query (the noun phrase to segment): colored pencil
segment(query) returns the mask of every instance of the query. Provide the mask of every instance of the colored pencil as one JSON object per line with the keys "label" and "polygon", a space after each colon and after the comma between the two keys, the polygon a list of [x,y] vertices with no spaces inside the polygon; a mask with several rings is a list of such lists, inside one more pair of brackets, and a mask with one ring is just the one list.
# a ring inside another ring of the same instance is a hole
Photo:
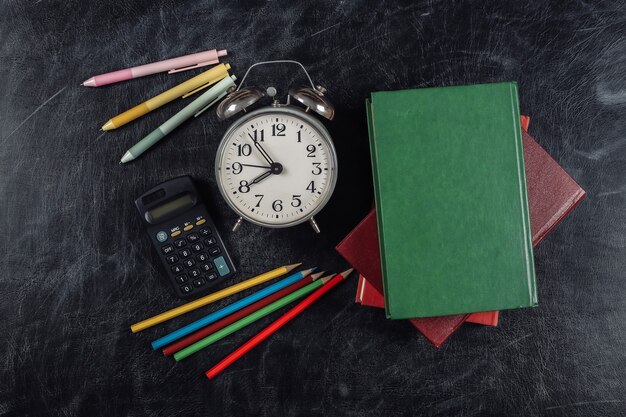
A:
{"label": "colored pencil", "polygon": [[323,295],[347,277],[354,269],[350,269],[339,274],[332,278],[332,279],[294,307],[259,333],[206,372],[206,376],[211,380],[225,369],[278,330],[291,320],[301,313]]}
{"label": "colored pencil", "polygon": [[287,295],[297,290],[314,281],[318,278],[323,275],[323,271],[309,276],[269,296],[210,325],[174,343],[163,349],[163,355],[168,356],[200,340],[225,327],[237,321]]}
{"label": "colored pencil", "polygon": [[204,306],[263,283],[288,273],[302,264],[300,263],[279,267],[226,288],[175,308],[164,312],[134,324],[130,327],[132,332],[135,333],[146,329]]}
{"label": "colored pencil", "polygon": [[316,269],[315,267],[310,269],[293,274],[246,297],[232,303],[227,306],[170,333],[152,342],[152,348],[155,349],[161,348],[208,325],[221,319],[239,310],[304,278]]}
{"label": "colored pencil", "polygon": [[287,305],[324,285],[328,281],[333,278],[333,274],[317,281],[314,281],[303,287],[291,293],[249,315],[181,350],[174,354],[175,361],[179,361],[218,341],[268,315]]}
{"label": "colored pencil", "polygon": [[106,131],[116,129],[174,100],[183,96],[192,91],[196,91],[207,86],[215,83],[228,76],[229,64],[220,64],[212,68],[140,104],[110,119],[102,126],[102,130]]}

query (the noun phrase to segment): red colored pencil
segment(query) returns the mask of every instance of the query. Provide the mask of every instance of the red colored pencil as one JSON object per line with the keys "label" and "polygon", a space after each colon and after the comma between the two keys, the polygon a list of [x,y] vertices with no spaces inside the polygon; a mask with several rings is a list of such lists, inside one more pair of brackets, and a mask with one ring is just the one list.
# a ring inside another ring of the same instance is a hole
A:
{"label": "red colored pencil", "polygon": [[309,276],[269,296],[264,298],[257,302],[193,333],[186,337],[168,346],[163,350],[163,354],[167,356],[171,355],[188,346],[196,342],[252,313],[295,291],[309,284],[324,274],[323,272],[309,275]]}
{"label": "red colored pencil", "polygon": [[340,274],[336,275],[321,287],[259,333],[206,372],[206,376],[210,379],[212,379],[233,363],[270,336],[290,321],[301,313],[323,295],[347,277],[354,269],[350,269]]}

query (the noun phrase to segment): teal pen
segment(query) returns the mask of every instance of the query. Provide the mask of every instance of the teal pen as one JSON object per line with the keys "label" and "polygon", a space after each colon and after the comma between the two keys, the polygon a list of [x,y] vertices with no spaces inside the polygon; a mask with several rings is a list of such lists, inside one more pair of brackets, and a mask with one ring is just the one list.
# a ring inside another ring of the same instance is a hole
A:
{"label": "teal pen", "polygon": [[148,135],[142,139],[127,151],[121,159],[120,163],[126,163],[135,159],[188,119],[195,115],[198,115],[214,104],[227,94],[228,89],[235,86],[234,82],[237,78],[234,74],[221,80],[195,100],[161,125]]}

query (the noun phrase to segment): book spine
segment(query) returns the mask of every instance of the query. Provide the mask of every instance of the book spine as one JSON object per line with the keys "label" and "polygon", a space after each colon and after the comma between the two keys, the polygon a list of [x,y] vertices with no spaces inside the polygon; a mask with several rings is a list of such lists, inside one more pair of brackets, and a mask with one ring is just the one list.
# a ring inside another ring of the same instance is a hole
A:
{"label": "book spine", "polygon": [[533,306],[537,306],[538,302],[533,255],[530,220],[526,180],[524,157],[523,141],[521,129],[518,92],[516,83],[512,82],[510,84],[510,95],[513,111],[512,115],[515,132],[515,142],[520,193],[520,203],[522,207],[522,219],[525,255],[527,266],[527,275],[528,291],[530,302]]}
{"label": "book spine", "polygon": [[374,195],[376,206],[376,211],[378,230],[378,238],[380,255],[383,290],[385,294],[384,300],[385,304],[385,310],[387,318],[391,318],[389,298],[387,288],[386,260],[384,246],[384,225],[383,223],[381,198],[379,186],[379,181],[377,157],[376,140],[374,121],[374,109],[373,102],[369,98],[366,102],[366,107],[368,130],[371,158]]}

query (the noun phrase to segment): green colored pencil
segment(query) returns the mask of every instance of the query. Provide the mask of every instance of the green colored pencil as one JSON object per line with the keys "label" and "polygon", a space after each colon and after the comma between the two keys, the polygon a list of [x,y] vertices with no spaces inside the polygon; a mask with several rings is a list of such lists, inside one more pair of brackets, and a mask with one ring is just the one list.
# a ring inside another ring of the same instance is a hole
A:
{"label": "green colored pencil", "polygon": [[173,355],[177,362],[216,342],[266,316],[311,292],[319,288],[326,282],[334,276],[332,275],[319,279],[264,307],[210,335],[179,351]]}

